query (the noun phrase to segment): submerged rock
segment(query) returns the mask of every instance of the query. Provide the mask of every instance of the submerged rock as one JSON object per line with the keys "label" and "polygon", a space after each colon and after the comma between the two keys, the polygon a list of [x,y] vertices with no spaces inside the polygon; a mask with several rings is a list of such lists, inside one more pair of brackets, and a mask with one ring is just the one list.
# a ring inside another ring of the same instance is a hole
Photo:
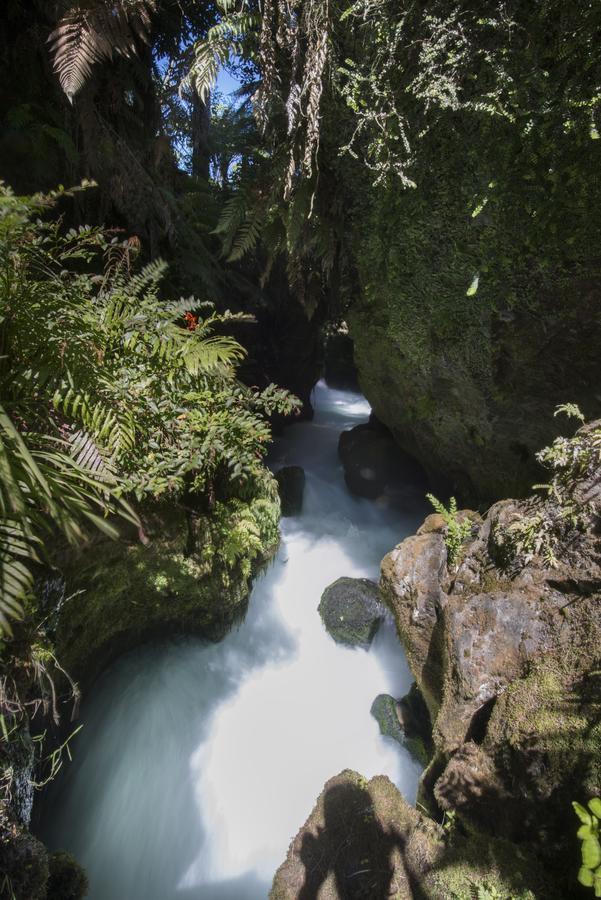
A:
{"label": "submerged rock", "polygon": [[300,514],[302,510],[304,490],[305,486],[305,473],[303,468],[299,466],[288,466],[276,471],[275,476],[278,486],[281,505],[281,514],[286,517]]}
{"label": "submerged rock", "polygon": [[356,495],[370,499],[374,499],[400,485],[408,482],[426,484],[425,476],[419,464],[411,457],[398,448],[389,432],[377,422],[370,421],[343,432],[340,436],[338,448],[339,456],[343,464],[346,484],[350,491]]}
{"label": "submerged rock", "polygon": [[396,897],[406,900],[448,900],[455,897],[471,897],[479,886],[486,886],[490,896],[511,897],[515,900],[558,900],[554,887],[546,884],[543,872],[535,860],[505,841],[447,834],[440,826],[407,803],[388,777],[378,776],[368,781],[355,772],[347,770],[328,781],[308,819],[292,842],[285,861],[276,872],[269,898],[275,900],[381,900]]}
{"label": "submerged rock", "polygon": [[351,646],[369,647],[386,612],[380,601],[378,586],[367,579],[358,579],[342,577],[324,590],[318,609],[323,622],[328,632],[337,642]]}

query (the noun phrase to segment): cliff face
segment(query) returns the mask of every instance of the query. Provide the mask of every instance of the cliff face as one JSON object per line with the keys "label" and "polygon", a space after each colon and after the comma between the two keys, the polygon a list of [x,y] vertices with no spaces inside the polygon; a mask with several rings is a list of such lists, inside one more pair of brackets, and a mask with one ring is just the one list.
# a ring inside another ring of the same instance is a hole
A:
{"label": "cliff face", "polygon": [[474,526],[457,567],[448,567],[447,555],[448,528],[438,515],[429,517],[416,536],[404,540],[382,563],[381,588],[393,614],[413,672],[430,710],[436,753],[421,782],[421,801],[433,811],[453,810],[466,830],[506,839],[530,848],[551,867],[568,874],[564,896],[570,896],[579,863],[577,849],[572,844],[577,822],[572,822],[571,800],[586,800],[599,793],[601,782],[601,705],[599,699],[599,671],[601,659],[601,532],[601,422],[581,429],[571,441],[560,439],[547,454],[553,473],[548,499],[497,502]]}
{"label": "cliff face", "polygon": [[413,175],[418,186],[404,189],[397,181],[382,187],[360,186],[352,223],[352,255],[358,272],[358,287],[348,317],[361,386],[379,419],[387,425],[399,443],[428,469],[430,476],[471,502],[525,495],[539,476],[534,453],[554,437],[553,411],[559,403],[578,402],[590,419],[599,414],[601,272],[598,260],[599,221],[595,211],[601,197],[598,141],[567,134],[559,147],[540,134],[529,133],[518,143],[514,134],[497,121],[494,126],[484,122],[476,134],[468,119],[449,114],[447,126],[424,138]]}

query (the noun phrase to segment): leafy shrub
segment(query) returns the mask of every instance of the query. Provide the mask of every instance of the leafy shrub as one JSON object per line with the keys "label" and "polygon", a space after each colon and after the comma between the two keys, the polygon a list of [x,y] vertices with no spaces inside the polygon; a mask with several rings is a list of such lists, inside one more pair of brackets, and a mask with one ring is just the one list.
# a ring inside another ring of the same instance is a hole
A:
{"label": "leafy shrub", "polygon": [[242,346],[223,333],[234,316],[216,312],[212,304],[191,298],[169,301],[160,296],[166,265],[157,260],[136,273],[137,240],[122,241],[94,227],[64,232],[61,222],[44,217],[62,194],[19,198],[0,185],[0,335],[2,341],[0,431],[0,572],[4,589],[0,612],[0,626],[6,630],[32,585],[32,565],[44,559],[48,538],[58,530],[72,543],[81,542],[90,526],[117,535],[107,515],[117,512],[136,523],[137,517],[125,498],[141,501],[161,497],[209,512],[220,499],[251,499],[264,472],[262,461],[271,433],[265,417],[275,411],[291,413],[299,401],[272,385],[262,392],[245,387],[236,378],[236,364],[245,356]]}
{"label": "leafy shrub", "polygon": [[[575,536],[585,530],[593,514],[591,499],[582,488],[594,474],[601,461],[601,427],[584,425],[572,438],[559,437],[549,446],[538,452],[537,459],[551,472],[549,483],[534,486],[540,493],[528,502],[526,514],[521,516],[508,526],[504,536],[509,546],[509,562],[513,565],[525,565],[535,556],[541,556],[549,566],[554,567],[558,564],[557,554],[561,545],[571,534]],[[567,403],[556,410],[556,414],[563,412],[583,422],[584,418],[577,406]]]}

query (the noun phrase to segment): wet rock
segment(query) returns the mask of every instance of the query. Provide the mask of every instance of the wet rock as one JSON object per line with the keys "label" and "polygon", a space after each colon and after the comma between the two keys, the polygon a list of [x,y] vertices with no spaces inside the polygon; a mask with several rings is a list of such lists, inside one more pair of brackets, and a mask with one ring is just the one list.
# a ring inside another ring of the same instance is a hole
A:
{"label": "wet rock", "polygon": [[275,474],[280,498],[282,515],[287,517],[300,514],[302,510],[305,481],[305,473],[302,467],[298,466],[288,466],[281,469]]}
{"label": "wet rock", "polygon": [[379,776],[368,781],[357,773],[347,770],[328,781],[308,819],[292,842],[285,861],[276,872],[269,898],[275,900],[382,900],[391,896],[410,900],[448,900],[452,897],[471,897],[476,886],[485,884],[491,894],[516,900],[557,899],[554,887],[545,883],[544,874],[537,862],[512,845],[502,841],[457,835],[451,840],[440,826],[407,803],[387,777]]}
{"label": "wet rock", "polygon": [[[411,692],[399,701],[395,700],[392,696],[384,694],[378,695],[372,704],[371,713],[378,722],[381,733],[395,740],[402,746],[419,762],[425,767],[428,763],[432,754],[431,728],[428,732],[429,720],[427,709],[414,684],[415,693],[419,696],[419,701]],[[417,716],[425,714],[428,725],[424,726],[424,722],[419,720]],[[421,703],[421,709],[416,710],[415,705]]]}
{"label": "wet rock", "polygon": [[[570,896],[571,882],[565,874],[579,862],[566,836],[565,816],[572,798],[598,795],[601,782],[601,677],[599,673],[601,638],[601,551],[600,530],[601,496],[598,457],[587,455],[585,446],[579,458],[589,461],[572,487],[575,500],[588,498],[578,529],[566,521],[566,509],[552,493],[548,499],[497,502],[481,520],[471,515],[475,526],[456,571],[448,572],[444,543],[445,527],[433,516],[382,561],[381,593],[392,612],[413,673],[432,718],[435,757],[422,779],[419,799],[427,808],[453,810],[464,827],[519,842],[530,841],[561,883],[565,896]],[[545,549],[544,540],[554,540],[552,557]],[[590,425],[579,434],[591,435]]]}
{"label": "wet rock", "polygon": [[380,601],[378,586],[367,579],[358,579],[342,577],[324,590],[319,606],[319,613],[328,632],[337,642],[353,646],[369,647],[374,636],[385,614],[384,609]]}
{"label": "wet rock", "polygon": [[385,694],[380,694],[374,700],[370,710],[371,714],[377,720],[381,733],[396,740],[399,744],[404,745],[405,741],[405,736],[403,728],[401,726],[397,701],[392,696]]}
{"label": "wet rock", "polygon": [[410,666],[425,699],[432,717],[436,716],[442,697],[442,649],[441,612],[448,599],[442,585],[446,569],[446,548],[441,533],[428,533],[407,538],[382,560],[380,587],[384,600],[393,613],[400,638],[405,648]]}
{"label": "wet rock", "polygon": [[426,484],[425,474],[417,462],[398,448],[389,432],[380,425],[370,422],[358,426],[342,433],[339,440],[338,453],[343,464],[346,484],[352,493],[370,499],[374,499],[406,482]]}
{"label": "wet rock", "polygon": [[432,738],[432,725],[428,709],[424,699],[415,681],[407,694],[398,701],[397,711],[405,738],[405,746],[422,765],[427,766],[433,754],[434,748]]}

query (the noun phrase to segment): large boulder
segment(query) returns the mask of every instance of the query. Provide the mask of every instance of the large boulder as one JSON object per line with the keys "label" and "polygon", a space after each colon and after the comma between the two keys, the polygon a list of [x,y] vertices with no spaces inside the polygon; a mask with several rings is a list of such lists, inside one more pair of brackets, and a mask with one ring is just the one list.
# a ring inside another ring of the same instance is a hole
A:
{"label": "large boulder", "polygon": [[337,452],[343,464],[346,484],[350,491],[356,495],[370,499],[374,499],[408,482],[426,486],[425,476],[417,461],[398,448],[388,430],[373,420],[341,433]]}
{"label": "large boulder", "polygon": [[318,610],[327,631],[337,643],[368,648],[385,614],[385,610],[380,601],[378,586],[367,579],[342,577],[326,588],[322,595]]}
{"label": "large boulder", "polygon": [[302,467],[298,466],[287,466],[282,468],[275,473],[275,478],[277,482],[281,506],[281,514],[286,517],[298,515],[302,512],[303,499],[305,484],[305,473]]}
{"label": "large boulder", "polygon": [[308,819],[292,842],[285,861],[276,872],[269,898],[273,900],[383,900],[395,897],[404,900],[445,900],[475,896],[480,888],[488,890],[485,896],[529,900],[558,898],[554,886],[546,884],[543,872],[533,859],[504,841],[465,837],[458,833],[450,833],[407,803],[387,777],[379,776],[368,781],[355,772],[347,770],[328,781]]}
{"label": "large boulder", "polygon": [[567,873],[578,868],[577,847],[571,843],[565,817],[573,799],[584,801],[599,793],[601,782],[601,706],[599,699],[601,656],[601,542],[600,538],[601,472],[599,445],[601,422],[581,430],[571,442],[560,441],[547,455],[552,467],[552,491],[527,501],[505,501],[495,504],[475,527],[456,565],[449,571],[445,549],[447,525],[431,516],[416,536],[405,539],[382,563],[381,594],[391,609],[410,665],[432,717],[435,756],[422,779],[419,799],[428,809],[453,811],[466,828],[536,846],[537,852],[554,871],[566,896],[573,896],[574,882]]}
{"label": "large boulder", "polygon": [[432,717],[436,716],[442,697],[442,649],[441,612],[448,599],[443,587],[446,570],[446,550],[443,533],[429,532],[407,538],[382,560],[381,590],[384,599],[393,613],[401,640],[405,648],[410,666],[425,699]]}

